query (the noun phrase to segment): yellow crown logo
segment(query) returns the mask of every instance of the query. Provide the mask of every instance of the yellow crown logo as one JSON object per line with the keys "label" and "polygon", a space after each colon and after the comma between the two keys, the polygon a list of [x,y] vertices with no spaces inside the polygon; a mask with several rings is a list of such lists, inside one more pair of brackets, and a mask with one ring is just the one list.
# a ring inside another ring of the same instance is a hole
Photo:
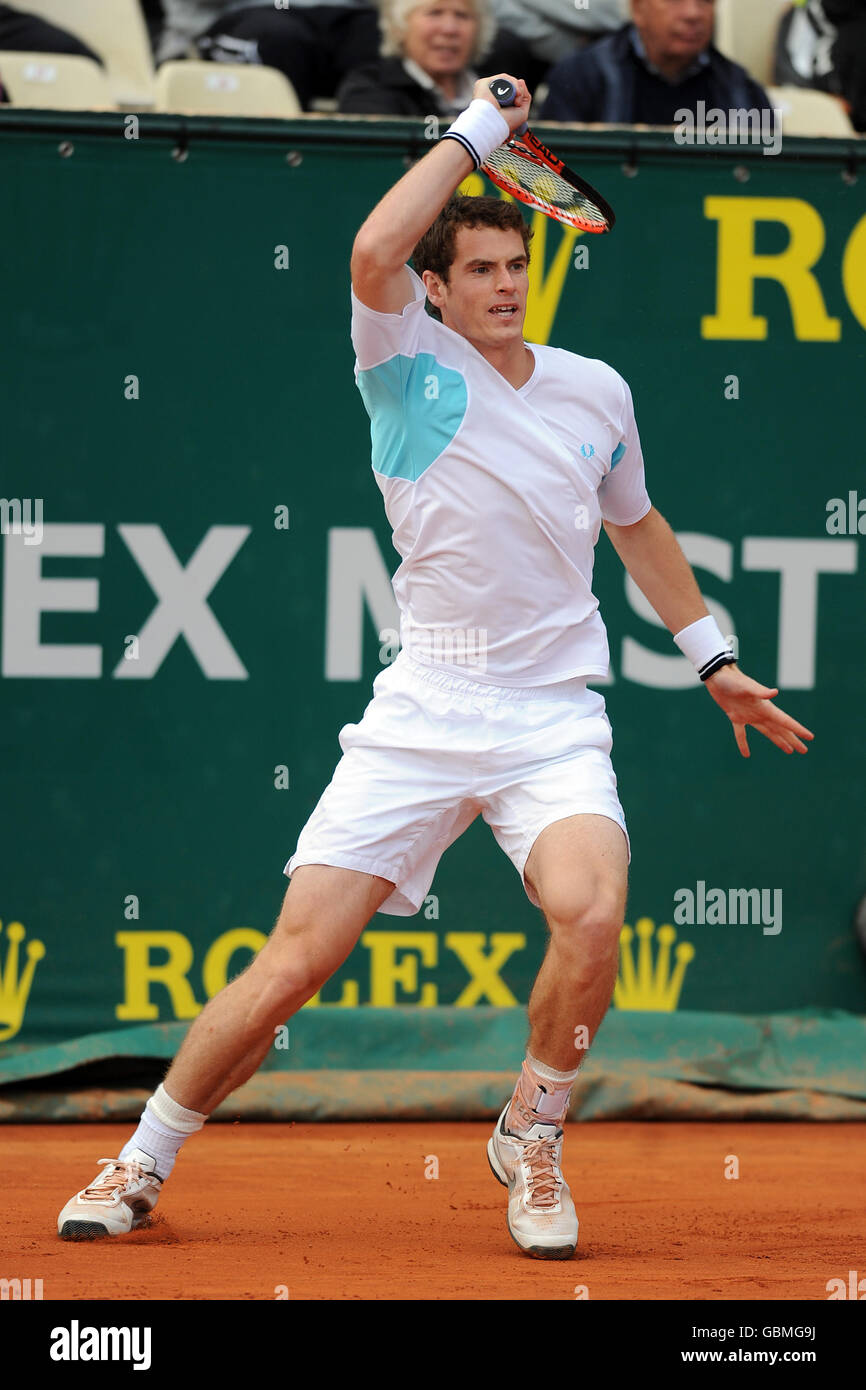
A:
{"label": "yellow crown logo", "polygon": [[31,940],[26,947],[27,960],[19,980],[19,946],[26,934],[24,926],[19,922],[11,922],[7,928],[7,937],[9,944],[5,968],[0,967],[0,1041],[4,1041],[15,1035],[21,1027],[37,963],[46,955],[45,946],[41,941]]}
{"label": "yellow crown logo", "polygon": [[[637,921],[635,930],[625,924],[620,935],[620,969],[614,992],[614,1005],[621,1010],[644,1011],[674,1011],[677,1007],[687,966],[694,957],[696,948],[689,942],[680,942],[675,950],[676,964],[671,971],[671,947],[676,938],[674,926],[663,924],[656,930],[652,919],[642,918]],[[659,945],[656,961],[653,966],[650,942],[655,932]],[[631,944],[636,931],[639,941],[636,968]]]}

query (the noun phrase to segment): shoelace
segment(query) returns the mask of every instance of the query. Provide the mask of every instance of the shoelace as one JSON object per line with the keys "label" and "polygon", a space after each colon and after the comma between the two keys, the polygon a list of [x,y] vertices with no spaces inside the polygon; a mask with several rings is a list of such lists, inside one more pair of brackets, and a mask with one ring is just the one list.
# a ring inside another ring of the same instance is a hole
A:
{"label": "shoelace", "polygon": [[560,1180],[556,1174],[556,1140],[552,1138],[542,1138],[526,1142],[523,1147],[523,1157],[530,1169],[530,1188],[529,1197],[532,1205],[541,1208],[553,1207],[558,1203]]}
{"label": "shoelace", "polygon": [[81,1200],[103,1201],[107,1198],[111,1198],[145,1176],[139,1162],[135,1160],[118,1160],[100,1159],[97,1163],[108,1165],[93,1184],[86,1188],[81,1195]]}

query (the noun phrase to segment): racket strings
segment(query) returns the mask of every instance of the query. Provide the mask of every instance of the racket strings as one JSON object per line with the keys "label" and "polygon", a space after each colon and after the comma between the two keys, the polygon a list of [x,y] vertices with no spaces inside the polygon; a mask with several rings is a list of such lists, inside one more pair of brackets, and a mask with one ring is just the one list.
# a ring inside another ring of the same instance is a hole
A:
{"label": "racket strings", "polygon": [[607,229],[608,219],[595,203],[551,169],[515,144],[502,145],[494,150],[482,166],[499,185],[519,199],[541,209],[581,230],[602,231]]}

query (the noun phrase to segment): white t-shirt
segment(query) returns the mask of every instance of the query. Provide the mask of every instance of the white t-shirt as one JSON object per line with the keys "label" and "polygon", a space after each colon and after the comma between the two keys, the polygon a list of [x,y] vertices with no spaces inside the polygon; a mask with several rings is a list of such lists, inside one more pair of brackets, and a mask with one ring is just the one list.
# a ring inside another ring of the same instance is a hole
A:
{"label": "white t-shirt", "polygon": [[605,363],[550,346],[528,344],[535,359],[535,373],[517,390],[465,338],[426,313],[424,281],[408,266],[416,297],[400,314],[380,313],[362,304],[352,291],[352,340],[357,356],[354,375],[371,420],[372,464],[401,563],[392,581],[400,612],[400,644],[414,659],[478,681],[510,687],[541,685],[580,676],[608,676],[607,633],[591,588],[594,554],[602,519],[621,526],[639,521],[651,508],[630,391],[618,373]]}

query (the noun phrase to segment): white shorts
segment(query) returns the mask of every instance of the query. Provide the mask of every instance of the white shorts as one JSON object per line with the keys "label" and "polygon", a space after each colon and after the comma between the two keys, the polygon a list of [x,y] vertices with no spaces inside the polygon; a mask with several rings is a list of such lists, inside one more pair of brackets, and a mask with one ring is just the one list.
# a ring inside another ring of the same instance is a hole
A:
{"label": "white shorts", "polygon": [[[534,841],[547,825],[581,812],[607,816],[622,828],[631,857],[627,830],[610,759],[612,735],[603,697],[579,678],[531,688],[503,688],[469,680],[416,662],[404,652],[374,679],[372,699],[358,724],[345,724],[338,738],[344,756],[300,835],[295,852],[283,870],[288,877],[301,865],[320,864],[357,870],[392,881],[396,888],[378,910],[389,915],[410,916],[420,909],[430,889],[440,857],[480,813],[521,876]],[[527,882],[522,882],[532,904],[541,906]]]}

